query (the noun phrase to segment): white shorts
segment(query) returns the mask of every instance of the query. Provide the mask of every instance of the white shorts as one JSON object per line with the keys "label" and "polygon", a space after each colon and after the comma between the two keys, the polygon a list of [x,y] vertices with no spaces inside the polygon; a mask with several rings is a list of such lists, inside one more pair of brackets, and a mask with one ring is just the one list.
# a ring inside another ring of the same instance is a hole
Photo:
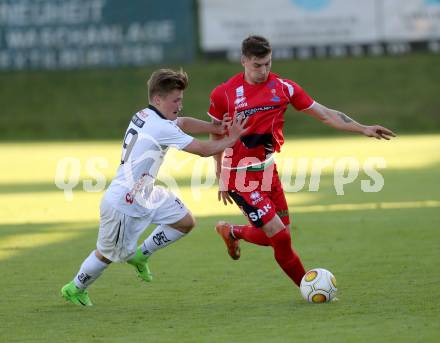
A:
{"label": "white shorts", "polygon": [[124,262],[133,256],[137,248],[139,238],[150,224],[174,224],[184,217],[189,212],[185,205],[171,192],[166,191],[169,195],[160,207],[150,210],[146,210],[145,216],[139,217],[131,217],[113,208],[107,201],[103,200],[100,206],[100,226],[98,235],[97,246],[98,251],[105,257],[114,262]]}

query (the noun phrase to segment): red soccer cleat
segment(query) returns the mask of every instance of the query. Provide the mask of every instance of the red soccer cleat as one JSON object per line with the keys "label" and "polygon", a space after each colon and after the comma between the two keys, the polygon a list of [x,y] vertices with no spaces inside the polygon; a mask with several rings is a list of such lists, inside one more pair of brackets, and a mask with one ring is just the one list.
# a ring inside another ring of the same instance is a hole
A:
{"label": "red soccer cleat", "polygon": [[221,236],[225,243],[227,247],[228,253],[232,259],[237,260],[240,258],[240,251],[239,240],[234,238],[231,234],[231,230],[232,226],[228,223],[223,221],[219,221],[215,227],[215,229],[220,236]]}

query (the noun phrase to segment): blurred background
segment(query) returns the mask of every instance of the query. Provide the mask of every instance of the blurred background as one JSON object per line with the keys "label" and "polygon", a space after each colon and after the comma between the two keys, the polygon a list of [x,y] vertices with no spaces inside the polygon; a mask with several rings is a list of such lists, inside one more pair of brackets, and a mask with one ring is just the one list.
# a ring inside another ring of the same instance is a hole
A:
{"label": "blurred background", "polygon": [[[146,342],[228,342],[439,342],[440,270],[435,267],[440,259],[440,181],[440,0],[9,0],[0,0],[0,276],[0,342]],[[285,144],[277,160],[291,214],[293,243],[307,268],[326,267],[337,276],[340,302],[330,306],[308,306],[272,259],[272,250],[243,243],[240,263],[231,262],[213,228],[218,219],[245,225],[246,220],[237,207],[219,205],[212,161],[171,149],[159,174],[159,181],[175,181],[177,194],[195,214],[198,225],[189,238],[159,252],[150,262],[156,280],[147,286],[137,283],[132,269],[124,265],[113,265],[90,290],[95,307],[86,310],[68,307],[59,295],[60,288],[74,276],[79,264],[95,246],[101,196],[119,166],[122,137],[133,114],[147,105],[146,79],[158,67],[185,68],[191,81],[185,95],[184,114],[207,120],[210,90],[243,69],[239,62],[241,41],[251,33],[266,36],[273,44],[273,71],[302,85],[313,98],[327,106],[344,112],[364,124],[384,124],[399,135],[391,141],[380,141],[339,132],[291,109],[285,114]],[[363,185],[376,185],[366,167],[368,159],[377,157],[385,162],[375,166],[376,175],[383,176],[383,189],[368,192]],[[318,189],[312,187],[315,161],[330,161],[322,170]],[[336,175],[345,177],[344,197],[336,193]],[[351,173],[348,161],[358,161],[356,173]]]}
{"label": "blurred background", "polygon": [[[87,139],[120,139],[132,113],[146,106],[146,82],[152,70],[159,67],[184,68],[190,75],[190,87],[186,93],[184,113],[206,119],[210,91],[218,84],[243,69],[238,62],[241,41],[250,34],[259,34],[268,37],[274,48],[273,71],[300,83],[318,102],[343,111],[364,123],[381,123],[400,133],[438,132],[440,128],[440,0],[372,0],[368,1],[324,0],[197,0],[161,1],[131,0],[129,4],[115,0],[0,0],[0,139],[5,141]],[[302,115],[296,115],[294,120],[287,120],[285,134],[306,135],[336,134],[333,130]]]}

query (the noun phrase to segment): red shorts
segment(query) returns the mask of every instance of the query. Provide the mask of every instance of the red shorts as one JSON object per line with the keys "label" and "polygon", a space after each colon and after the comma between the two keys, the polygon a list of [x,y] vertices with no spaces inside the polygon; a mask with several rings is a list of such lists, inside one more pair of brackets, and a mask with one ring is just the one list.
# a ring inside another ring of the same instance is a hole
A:
{"label": "red shorts", "polygon": [[[289,225],[290,222],[287,203],[277,170],[275,165],[271,165],[263,171],[244,171],[234,172],[233,178],[238,179],[245,180],[244,187],[239,187],[236,182],[234,188],[228,190],[229,194],[254,227],[262,227],[277,215],[278,215],[285,225]],[[238,173],[247,173],[239,177]],[[253,187],[246,187],[249,185],[253,185]]]}

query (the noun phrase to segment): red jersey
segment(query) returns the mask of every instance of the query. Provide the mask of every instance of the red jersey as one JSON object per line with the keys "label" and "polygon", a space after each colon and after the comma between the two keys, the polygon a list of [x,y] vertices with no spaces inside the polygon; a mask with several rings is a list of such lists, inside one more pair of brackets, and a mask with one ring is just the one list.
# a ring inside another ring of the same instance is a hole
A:
{"label": "red jersey", "polygon": [[307,109],[313,105],[314,101],[299,85],[290,80],[283,79],[274,73],[270,73],[266,82],[253,85],[246,82],[243,72],[236,75],[224,83],[216,87],[211,93],[209,115],[218,120],[222,120],[226,113],[231,117],[249,117],[247,125],[248,129],[245,135],[240,138],[233,147],[230,167],[234,169],[264,162],[275,152],[279,152],[284,140],[283,132],[284,114],[289,104],[299,111]]}

